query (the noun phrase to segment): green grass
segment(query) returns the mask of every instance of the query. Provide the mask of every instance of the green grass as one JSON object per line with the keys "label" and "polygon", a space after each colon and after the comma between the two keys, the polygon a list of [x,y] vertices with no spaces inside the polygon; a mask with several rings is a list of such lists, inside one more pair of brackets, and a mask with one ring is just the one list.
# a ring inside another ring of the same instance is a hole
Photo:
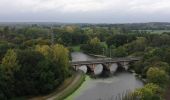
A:
{"label": "green grass", "polygon": [[73,46],[71,47],[73,51],[78,51],[76,52],[80,51],[80,45],[75,45],[77,46]]}
{"label": "green grass", "polygon": [[170,30],[154,30],[152,33],[162,34],[164,32],[170,32]]}
{"label": "green grass", "polygon": [[55,100],[62,100],[69,96],[77,90],[81,85],[84,81],[85,79],[85,74],[81,73],[83,74],[79,74],[82,75],[80,77],[75,84],[68,89],[68,90],[63,92],[62,94],[55,98]]}
{"label": "green grass", "polygon": [[86,90],[87,87],[89,87],[89,82],[91,81],[91,77],[86,75],[85,78],[85,80],[82,84],[76,91],[66,98],[63,100],[73,100],[77,97],[81,95],[84,90]]}
{"label": "green grass", "polygon": [[161,34],[165,32],[170,32],[170,30],[148,30],[148,32],[150,32],[152,34]]}
{"label": "green grass", "polygon": [[141,31],[146,31],[151,33],[152,34],[162,34],[164,32],[170,32],[170,30],[138,30]]}

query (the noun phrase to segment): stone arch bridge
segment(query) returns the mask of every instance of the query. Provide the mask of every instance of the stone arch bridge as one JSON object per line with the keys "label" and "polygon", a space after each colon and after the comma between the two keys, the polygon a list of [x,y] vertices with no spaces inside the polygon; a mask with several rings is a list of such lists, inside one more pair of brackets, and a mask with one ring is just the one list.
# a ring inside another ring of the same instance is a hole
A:
{"label": "stone arch bridge", "polygon": [[128,70],[130,62],[131,63],[137,61],[138,61],[142,58],[136,57],[127,57],[125,58],[116,58],[110,59],[112,58],[108,59],[104,58],[105,59],[100,59],[85,61],[72,61],[70,62],[72,67],[76,70],[80,70],[78,69],[82,66],[86,66],[88,70],[92,71],[90,72],[94,72],[94,71],[97,66],[97,65],[101,64],[103,67],[103,69],[105,69],[111,72],[112,72],[111,67],[113,68],[114,66],[117,71],[117,68],[121,67],[125,69],[126,70]]}

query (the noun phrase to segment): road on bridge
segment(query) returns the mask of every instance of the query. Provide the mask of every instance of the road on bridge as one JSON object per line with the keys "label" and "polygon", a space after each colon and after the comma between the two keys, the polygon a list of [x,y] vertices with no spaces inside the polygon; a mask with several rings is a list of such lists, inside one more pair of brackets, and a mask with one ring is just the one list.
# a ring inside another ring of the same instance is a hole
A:
{"label": "road on bridge", "polygon": [[83,61],[72,61],[70,62],[72,66],[84,65],[95,64],[109,63],[113,63],[122,62],[127,62],[138,61],[142,58],[138,57],[129,57],[125,58],[120,58],[106,59],[99,59],[95,60]]}

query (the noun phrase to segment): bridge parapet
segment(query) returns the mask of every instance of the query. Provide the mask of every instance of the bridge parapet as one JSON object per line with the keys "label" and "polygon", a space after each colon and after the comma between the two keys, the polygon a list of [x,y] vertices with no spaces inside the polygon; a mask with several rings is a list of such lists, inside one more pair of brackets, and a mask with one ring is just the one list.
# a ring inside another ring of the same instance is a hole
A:
{"label": "bridge parapet", "polygon": [[136,57],[130,57],[126,58],[120,58],[106,59],[99,59],[95,60],[83,61],[74,61],[70,62],[72,66],[76,66],[85,65],[97,64],[101,64],[112,63],[116,63],[120,62],[118,63],[123,62],[129,62],[138,61],[142,58]]}

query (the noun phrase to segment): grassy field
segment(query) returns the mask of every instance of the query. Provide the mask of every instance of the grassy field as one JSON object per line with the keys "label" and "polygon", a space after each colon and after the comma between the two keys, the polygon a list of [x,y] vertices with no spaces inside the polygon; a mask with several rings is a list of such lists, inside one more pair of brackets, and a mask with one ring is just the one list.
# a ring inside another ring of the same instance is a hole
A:
{"label": "grassy field", "polygon": [[143,31],[150,32],[152,34],[161,34],[165,32],[170,32],[170,30],[137,30],[139,31]]}
{"label": "grassy field", "polygon": [[74,80],[66,89],[62,91],[61,95],[59,95],[53,100],[62,100],[69,96],[73,93],[75,92],[73,91],[76,91],[81,85],[84,81],[85,79],[85,74],[83,73],[79,73],[79,78],[78,75],[76,79],[74,79]]}
{"label": "grassy field", "polygon": [[73,51],[78,51],[76,52],[80,51],[80,45],[75,45],[77,46],[73,46],[71,47]]}
{"label": "grassy field", "polygon": [[148,32],[150,32],[154,34],[161,34],[165,32],[170,32],[170,30],[151,30]]}
{"label": "grassy field", "polygon": [[75,98],[79,96],[83,93],[84,89],[85,91],[88,86],[89,88],[89,82],[92,80],[90,76],[86,75],[85,80],[81,85],[76,91],[66,98],[63,100],[74,100],[77,99]]}

